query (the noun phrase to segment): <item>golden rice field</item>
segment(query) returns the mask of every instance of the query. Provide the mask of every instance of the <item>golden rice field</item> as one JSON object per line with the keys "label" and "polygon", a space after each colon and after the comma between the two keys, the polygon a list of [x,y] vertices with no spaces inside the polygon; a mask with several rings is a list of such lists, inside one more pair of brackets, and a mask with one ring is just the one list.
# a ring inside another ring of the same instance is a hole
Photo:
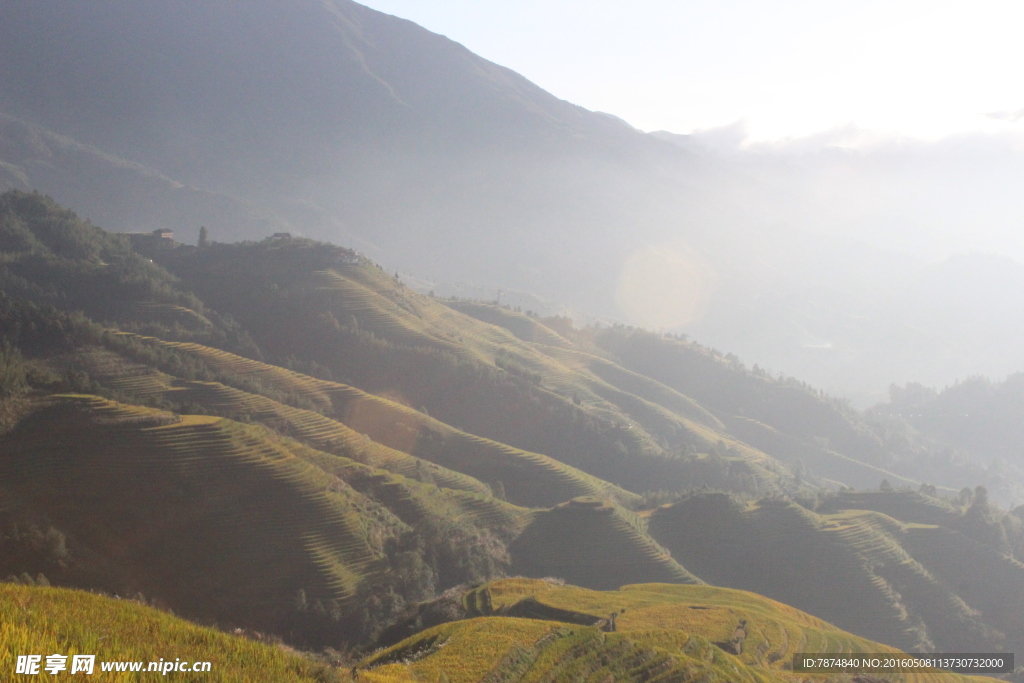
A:
{"label": "golden rice field", "polygon": [[[100,661],[152,661],[180,659],[212,663],[209,672],[174,672],[167,675],[177,681],[226,683],[268,681],[284,683],[320,683],[349,680],[346,672],[332,671],[323,665],[278,646],[270,645],[199,626],[138,603],[69,589],[29,587],[0,583],[0,678],[7,680],[85,680],[113,683],[160,680],[162,675],[153,673],[105,673],[100,670]],[[78,654],[95,655],[97,662],[92,676],[42,673],[31,677],[14,677],[15,659],[18,654],[39,654],[44,656],[54,654],[70,656]]]}
{"label": "golden rice field", "polygon": [[452,683],[477,683],[483,681],[502,681],[522,683],[566,683],[582,680],[635,682],[648,681],[766,682],[788,680],[771,671],[760,671],[730,659],[699,637],[685,637],[671,649],[632,639],[628,634],[604,634],[593,628],[511,617],[491,617],[451,623],[427,630],[360,663],[359,680],[383,683],[391,681],[448,681]]}
{"label": "golden rice field", "polygon": [[[792,607],[750,592],[707,586],[654,584],[630,585],[611,591],[598,591],[528,579],[504,579],[479,587],[466,596],[467,603],[478,604],[486,602],[497,615],[508,614],[551,620],[570,613],[591,618],[596,622],[616,613],[616,635],[677,654],[691,636],[696,636],[712,643],[726,643],[736,635],[739,623],[744,622],[742,653],[723,655],[728,659],[779,680],[822,680],[822,677],[790,673],[793,654],[799,652],[839,654],[899,652],[893,648],[856,636]],[[931,682],[971,680],[964,676],[943,673],[894,676],[892,680]],[[485,600],[475,594],[487,593]]]}

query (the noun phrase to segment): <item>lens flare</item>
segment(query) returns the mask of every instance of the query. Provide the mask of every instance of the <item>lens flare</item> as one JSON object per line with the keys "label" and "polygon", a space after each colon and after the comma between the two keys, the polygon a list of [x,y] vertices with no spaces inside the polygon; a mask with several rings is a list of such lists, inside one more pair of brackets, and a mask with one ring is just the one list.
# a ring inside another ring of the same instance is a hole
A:
{"label": "lens flare", "polygon": [[717,282],[716,272],[704,258],[685,245],[642,246],[629,257],[622,270],[616,292],[616,303],[629,321],[650,328],[676,328],[699,320],[706,312]]}

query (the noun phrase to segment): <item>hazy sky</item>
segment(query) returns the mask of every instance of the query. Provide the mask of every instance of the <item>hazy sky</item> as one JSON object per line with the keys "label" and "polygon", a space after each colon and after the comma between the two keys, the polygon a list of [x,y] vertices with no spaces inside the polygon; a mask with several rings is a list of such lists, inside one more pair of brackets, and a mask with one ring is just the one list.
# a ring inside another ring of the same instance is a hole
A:
{"label": "hazy sky", "polygon": [[1024,82],[1019,75],[1024,59],[1024,3],[987,1],[945,2],[938,0],[785,0],[746,2],[739,0],[483,0],[363,0],[367,6],[411,20],[460,43],[484,57],[515,70],[560,97],[592,109],[610,112],[647,131],[662,129],[683,133],[744,120],[753,139],[770,139],[812,133],[851,123],[864,128],[933,139],[957,131],[1024,129],[1017,112],[1024,107]]}

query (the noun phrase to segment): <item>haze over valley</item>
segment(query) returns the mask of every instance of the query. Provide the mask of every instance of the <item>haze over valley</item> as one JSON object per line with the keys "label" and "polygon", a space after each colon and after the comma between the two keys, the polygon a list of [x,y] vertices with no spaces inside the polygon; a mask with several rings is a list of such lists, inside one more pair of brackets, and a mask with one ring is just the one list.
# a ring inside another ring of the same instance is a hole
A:
{"label": "haze over valley", "polygon": [[[1000,379],[1020,368],[1019,264],[1024,252],[1018,227],[1024,213],[1016,188],[1024,167],[1013,122],[999,132],[969,132],[929,142],[849,128],[778,142],[747,143],[742,125],[687,134],[643,133],[614,117],[582,109],[414,24],[349,3],[254,4],[242,20],[231,3],[183,12],[151,2],[116,9],[89,2],[73,9],[45,2],[4,7],[0,103],[4,186],[47,192],[115,231],[170,227],[191,236],[205,224],[219,241],[258,237],[284,230],[353,247],[419,279],[528,291],[585,315],[689,334],[767,368],[804,379],[865,406],[885,398],[889,383],[921,382],[938,387],[978,373]],[[61,35],[61,51],[50,50],[49,35]]]}

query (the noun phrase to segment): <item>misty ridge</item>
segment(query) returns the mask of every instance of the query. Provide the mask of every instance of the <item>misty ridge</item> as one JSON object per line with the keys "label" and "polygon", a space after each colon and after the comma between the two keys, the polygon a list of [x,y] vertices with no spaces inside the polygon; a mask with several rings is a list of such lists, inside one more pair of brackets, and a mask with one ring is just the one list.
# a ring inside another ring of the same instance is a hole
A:
{"label": "misty ridge", "polygon": [[865,406],[881,398],[886,381],[899,384],[914,380],[939,387],[978,374],[1000,379],[1015,371],[1021,362],[1013,346],[1020,335],[1022,280],[1020,236],[1022,205],[1013,189],[1024,177],[1019,136],[1006,134],[964,134],[930,142],[886,136],[850,128],[776,143],[746,143],[742,124],[683,136],[659,132],[651,134],[722,162],[752,183],[738,194],[738,201],[751,201],[762,228],[747,231],[748,240],[760,246],[719,291],[723,305],[689,328],[690,333],[782,371],[810,379]]}
{"label": "misty ridge", "polygon": [[[1022,204],[1017,192],[1024,165],[1016,135],[963,135],[933,142],[881,138],[852,128],[773,144],[746,144],[742,125],[691,134],[641,133],[616,118],[571,105],[436,34],[353,3],[252,3],[242,18],[231,3],[182,10],[147,1],[116,9],[89,2],[73,8],[46,2],[3,7],[0,76],[0,180],[4,187],[40,189],[75,207],[99,224],[121,230],[210,226],[216,239],[236,240],[285,231],[354,246],[434,290],[501,289],[532,293],[583,316],[685,333],[775,371],[799,377],[865,407],[885,398],[889,384],[915,381],[938,387],[978,374],[999,379],[1021,368]],[[61,35],[61,50],[49,50],[50,35]]]}

